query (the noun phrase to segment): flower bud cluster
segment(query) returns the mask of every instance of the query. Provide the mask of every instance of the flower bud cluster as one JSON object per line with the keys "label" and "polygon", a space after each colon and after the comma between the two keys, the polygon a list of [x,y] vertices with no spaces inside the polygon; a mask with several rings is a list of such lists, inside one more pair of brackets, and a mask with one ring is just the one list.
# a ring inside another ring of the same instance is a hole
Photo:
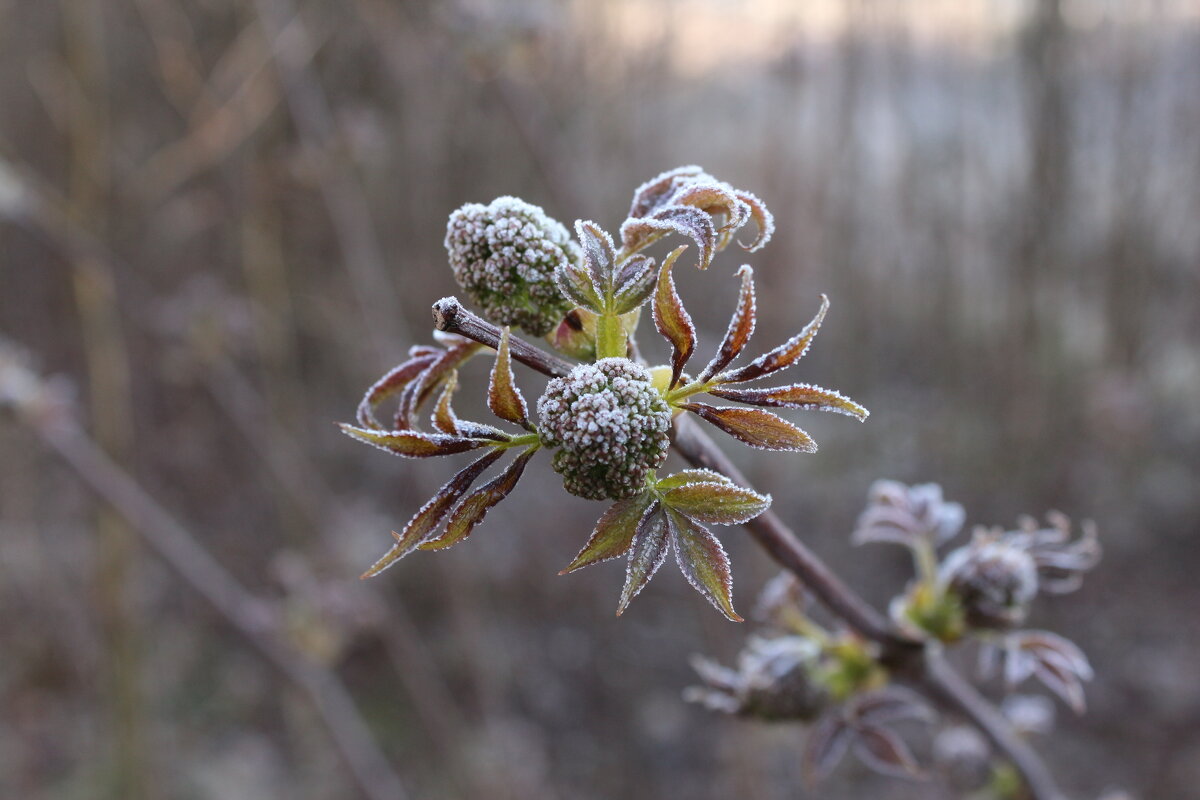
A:
{"label": "flower bud cluster", "polygon": [[577,262],[580,257],[578,248],[563,225],[547,216],[541,208],[513,197],[503,196],[488,205],[466,204],[451,214],[444,242],[455,278],[466,293],[480,308],[484,317],[497,324],[517,326],[532,335],[541,336],[553,329],[571,307],[554,282],[555,268],[564,261]]}
{"label": "flower bud cluster", "polygon": [[594,363],[576,366],[568,376],[551,380],[537,404],[542,440],[546,447],[559,447],[551,465],[563,478],[567,492],[589,499],[622,499],[634,496],[643,489],[647,478],[667,457],[671,412],[663,397],[652,385],[650,372],[625,358],[605,358]]}

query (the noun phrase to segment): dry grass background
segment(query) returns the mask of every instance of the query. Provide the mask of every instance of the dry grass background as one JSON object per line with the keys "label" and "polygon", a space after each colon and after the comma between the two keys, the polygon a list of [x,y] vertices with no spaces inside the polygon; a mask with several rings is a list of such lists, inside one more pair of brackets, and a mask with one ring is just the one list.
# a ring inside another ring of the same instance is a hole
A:
{"label": "dry grass background", "polygon": [[[680,702],[690,652],[732,655],[746,631],[719,620],[680,580],[658,580],[620,621],[612,618],[620,567],[557,579],[600,508],[538,487],[555,481],[544,463],[460,550],[414,557],[368,584],[354,579],[451,468],[386,459],[336,435],[365,386],[429,333],[429,303],[454,289],[441,246],[446,214],[462,203],[516,193],[567,222],[582,216],[616,227],[639,181],[692,161],[765,199],[781,226],[775,241],[756,257],[763,343],[790,333],[828,292],[834,309],[802,376],[846,391],[874,411],[868,425],[806,417],[823,450],[814,457],[737,457],[790,523],[880,603],[905,579],[900,554],[851,550],[846,537],[871,479],[937,480],[983,524],[1053,508],[1099,521],[1108,556],[1079,595],[1042,603],[1032,622],[1074,635],[1098,668],[1086,718],[1060,713],[1059,733],[1040,746],[1078,797],[1118,784],[1147,799],[1192,797],[1200,780],[1200,589],[1196,582],[1200,520],[1200,19],[1188,3],[926,3],[579,0],[557,3],[265,0],[0,0],[0,333],[29,349],[44,370],[71,378],[93,437],[270,611],[289,652],[344,683],[412,798],[938,797],[935,787],[885,783],[848,768],[821,792],[805,792],[797,773],[800,730],[718,720]],[[359,794],[312,703],[144,546],[127,519],[102,505],[24,428],[0,420],[0,796],[30,798],[344,798]],[[719,336],[733,299],[734,252],[681,287],[707,342]],[[731,529],[737,601],[748,609],[771,564]]]}

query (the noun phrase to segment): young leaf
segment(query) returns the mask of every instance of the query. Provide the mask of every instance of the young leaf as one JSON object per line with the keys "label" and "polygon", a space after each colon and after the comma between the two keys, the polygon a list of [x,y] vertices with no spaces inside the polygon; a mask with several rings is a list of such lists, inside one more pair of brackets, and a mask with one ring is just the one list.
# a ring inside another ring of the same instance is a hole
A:
{"label": "young leaf", "polygon": [[887,775],[913,778],[922,776],[920,768],[908,747],[895,732],[887,728],[872,726],[863,726],[856,729],[855,744],[855,753],[863,763],[875,771]]}
{"label": "young leaf", "polygon": [[563,294],[573,302],[582,307],[597,312],[601,311],[603,304],[601,299],[600,288],[593,282],[591,274],[584,268],[575,264],[568,259],[564,259],[557,266],[554,273],[555,283]]}
{"label": "young leaf", "polygon": [[512,369],[510,351],[510,330],[507,325],[502,332],[490,378],[488,397],[488,406],[495,415],[502,419],[518,424],[527,429],[531,429],[526,402],[516,385]]}
{"label": "young leaf", "polygon": [[374,409],[388,398],[400,392],[414,380],[431,364],[439,357],[441,350],[431,352],[423,351],[389,371],[368,389],[358,407],[356,414],[357,421],[362,427],[378,430],[384,429],[374,415]]}
{"label": "young leaf", "polygon": [[733,482],[729,478],[714,471],[706,469],[687,469],[658,480],[655,485],[659,492],[664,492],[677,487],[695,483],[717,483],[732,486]]}
{"label": "young leaf", "polygon": [[339,428],[349,436],[402,457],[415,458],[449,455],[476,449],[488,444],[487,440],[468,438],[407,430],[400,430],[388,432],[370,430],[340,423]]}
{"label": "young leaf", "polygon": [[808,736],[802,756],[802,770],[806,778],[806,782],[811,786],[828,776],[842,759],[847,751],[853,737],[853,730],[848,727],[840,713],[836,709],[821,719]]}
{"label": "young leaf", "polygon": [[772,413],[759,409],[749,409],[733,407],[715,407],[699,403],[685,403],[679,407],[692,412],[750,446],[759,449],[782,451],[816,452],[817,447],[814,441],[802,430]]}
{"label": "young leaf", "polygon": [[627,259],[621,267],[616,277],[611,311],[616,314],[625,314],[640,306],[654,290],[657,274],[655,260],[643,255],[634,255]]}
{"label": "young leaf", "polygon": [[481,344],[471,341],[462,341],[449,347],[421,373],[419,377],[410,383],[401,394],[400,407],[396,416],[397,428],[405,430],[414,428],[416,415],[420,408],[455,370],[483,348]]}
{"label": "young leaf", "polygon": [[416,548],[439,525],[451,508],[479,476],[503,454],[503,450],[492,450],[459,472],[438,491],[413,517],[407,524],[402,533],[396,535],[396,541],[390,550],[360,577],[367,578],[376,575]]}
{"label": "young leaf", "polygon": [[579,220],[575,223],[577,236],[582,247],[584,265],[599,296],[603,300],[611,296],[613,284],[616,256],[612,240],[608,233],[594,222]]}
{"label": "young leaf", "polygon": [[797,361],[806,353],[821,325],[829,307],[828,297],[822,295],[821,306],[817,314],[801,332],[783,344],[743,367],[718,376],[720,383],[737,383],[750,381],[788,367]]}
{"label": "young leaf", "polygon": [[738,244],[749,252],[756,252],[768,243],[774,232],[774,223],[773,216],[759,198],[749,192],[739,191],[736,196],[749,207],[750,215],[757,227],[757,234],[755,239],[748,245],[740,243]]}
{"label": "young leaf", "polygon": [[852,705],[851,713],[856,722],[863,725],[879,727],[901,721],[919,721],[933,724],[937,718],[936,712],[915,692],[899,686],[890,686],[861,696]]}
{"label": "young leaf", "polygon": [[446,381],[442,392],[436,404],[432,417],[432,424],[435,429],[444,434],[451,435],[461,435],[457,418],[451,406],[452,397],[457,387],[457,371],[450,374]]}
{"label": "young leaf", "polygon": [[673,388],[678,382],[684,366],[691,356],[695,346],[695,328],[690,316],[684,307],[676,291],[671,272],[673,265],[685,248],[681,247],[675,250],[664,259],[660,269],[653,306],[653,318],[657,329],[673,346],[672,364],[672,378],[668,388]]}
{"label": "young leaf", "polygon": [[824,410],[847,415],[863,421],[869,416],[869,411],[848,398],[835,391],[808,384],[794,384],[786,386],[770,388],[742,389],[713,388],[708,393],[721,398],[763,407],[792,408],[808,410]]}
{"label": "young leaf", "polygon": [[668,508],[667,515],[669,532],[678,565],[690,584],[729,619],[736,622],[744,621],[733,608],[731,593],[731,573],[728,558],[721,544],[710,531],[692,520]]}
{"label": "young leaf", "polygon": [[424,550],[445,549],[467,538],[473,530],[484,518],[490,509],[503,500],[515,487],[529,461],[538,449],[536,445],[525,450],[499,475],[466,497],[453,512],[442,535],[424,542],[419,547]]}
{"label": "young leaf", "polygon": [[688,182],[688,179],[696,180],[706,177],[703,168],[695,165],[688,165],[669,170],[642,184],[635,191],[628,217],[633,218],[645,217],[671,200],[678,186]]}
{"label": "young leaf", "polygon": [[621,236],[627,247],[633,242],[635,248],[642,247],[667,234],[676,233],[691,239],[698,247],[698,268],[703,270],[708,267],[718,247],[717,231],[710,215],[703,210],[686,206],[671,205],[656,211],[652,216],[638,219],[627,219],[621,228]]}
{"label": "young leaf", "polygon": [[717,353],[701,373],[698,380],[704,383],[721,371],[737,357],[753,334],[756,321],[756,299],[753,278],[753,269],[748,265],[742,265],[737,274],[741,280],[738,303]]}
{"label": "young leaf", "polygon": [[741,524],[758,516],[769,507],[771,500],[770,495],[761,495],[751,490],[723,483],[692,483],[668,490],[662,495],[662,502],[669,508],[673,509],[697,522],[725,525]]}
{"label": "young leaf", "polygon": [[618,617],[624,612],[631,601],[651,579],[665,560],[669,549],[669,537],[667,527],[666,516],[658,502],[653,502],[647,508],[637,526],[633,545],[630,550],[625,582],[617,609]]}
{"label": "young leaf", "polygon": [[639,523],[654,496],[649,492],[644,492],[634,497],[618,501],[605,512],[599,520],[589,540],[570,564],[558,574],[564,575],[590,565],[625,555],[631,546]]}

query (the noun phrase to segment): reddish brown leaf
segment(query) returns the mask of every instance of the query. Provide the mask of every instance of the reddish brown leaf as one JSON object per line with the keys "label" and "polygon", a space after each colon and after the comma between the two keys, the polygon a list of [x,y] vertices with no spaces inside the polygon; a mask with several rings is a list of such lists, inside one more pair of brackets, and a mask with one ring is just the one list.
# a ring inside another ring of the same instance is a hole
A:
{"label": "reddish brown leaf", "polygon": [[437,359],[441,351],[430,352],[423,350],[418,354],[389,371],[368,389],[358,407],[356,415],[357,421],[362,427],[378,430],[384,429],[374,415],[374,409],[387,399],[399,393],[414,380],[431,364]]}
{"label": "reddish brown leaf", "polygon": [[564,575],[579,569],[626,554],[631,546],[639,523],[653,497],[648,491],[634,497],[618,501],[602,515],[588,541],[571,563],[558,574]]}
{"label": "reddish brown leaf", "polygon": [[757,234],[755,239],[748,245],[739,242],[740,246],[750,252],[756,252],[768,243],[774,232],[774,223],[773,216],[759,198],[748,192],[741,191],[736,194],[738,198],[750,208],[750,215],[757,227]]}
{"label": "reddish brown leaf", "polygon": [[760,449],[782,451],[816,452],[817,447],[814,441],[802,430],[772,413],[763,410],[732,407],[715,407],[699,403],[684,403],[681,408],[692,412],[750,446]]}
{"label": "reddish brown leaf", "polygon": [[694,482],[666,491],[662,497],[663,504],[697,522],[725,525],[742,524],[760,515],[769,507],[771,500],[770,495],[761,495],[751,490],[721,482]]}
{"label": "reddish brown leaf", "polygon": [[633,218],[645,217],[671,199],[678,186],[688,181],[702,178],[705,174],[701,166],[690,165],[669,170],[642,184],[635,191],[628,217]]}
{"label": "reddish brown leaf", "polygon": [[400,407],[396,419],[398,428],[406,430],[415,427],[415,419],[421,407],[455,370],[483,348],[481,344],[470,341],[464,341],[451,346],[422,372],[402,393]]}
{"label": "reddish brown leaf", "polygon": [[756,321],[756,300],[752,268],[748,265],[742,265],[737,274],[741,280],[738,304],[732,317],[723,340],[714,358],[701,373],[698,380],[702,382],[707,381],[731,363],[742,350],[753,334]]}
{"label": "reddish brown leaf", "polygon": [[515,487],[529,461],[537,450],[539,446],[533,446],[522,452],[501,474],[466,497],[453,512],[446,526],[446,530],[441,536],[422,543],[420,547],[425,550],[445,549],[467,538],[476,526],[482,522],[488,511],[504,499]]}
{"label": "reddish brown leaf", "polygon": [[396,542],[389,551],[360,577],[364,578],[373,577],[413,550],[438,527],[452,507],[478,477],[503,454],[503,450],[495,450],[486,454],[459,472],[436,493],[412,518],[401,533],[396,535]]}
{"label": "reddish brown leaf", "polygon": [[741,368],[718,376],[720,383],[738,383],[752,380],[788,367],[797,361],[806,353],[821,325],[829,307],[828,298],[823,294],[821,307],[814,319],[798,334],[783,344]]}
{"label": "reddish brown leaf", "polygon": [[672,367],[672,378],[668,388],[673,388],[678,382],[684,366],[691,356],[695,346],[695,328],[690,316],[684,307],[676,291],[671,272],[674,263],[685,248],[681,247],[676,249],[664,259],[660,269],[653,306],[653,318],[657,329],[673,346]]}
{"label": "reddish brown leaf", "polygon": [[488,394],[488,406],[497,417],[530,429],[527,404],[516,385],[512,369],[510,350],[510,330],[506,325],[502,333],[491,375]]}
{"label": "reddish brown leaf", "polygon": [[448,455],[473,450],[489,443],[485,440],[406,430],[400,430],[388,432],[368,430],[342,423],[339,426],[343,432],[352,437],[402,457],[416,458]]}
{"label": "reddish brown leaf", "polygon": [[450,374],[446,380],[443,390],[435,407],[432,417],[432,424],[435,429],[444,434],[451,435],[461,435],[457,418],[451,406],[452,397],[457,387],[457,371]]}
{"label": "reddish brown leaf", "polygon": [[744,621],[733,608],[731,593],[732,589],[730,565],[726,553],[718,540],[707,528],[668,508],[667,515],[669,533],[678,566],[690,584],[729,619],[738,622]]}
{"label": "reddish brown leaf", "polygon": [[665,560],[669,549],[669,539],[666,518],[659,503],[655,502],[648,506],[638,524],[633,545],[630,549],[625,581],[617,611],[618,617],[624,612],[632,599],[636,596],[655,574]]}
{"label": "reddish brown leaf", "polygon": [[869,416],[869,411],[848,398],[835,391],[808,384],[793,384],[781,387],[749,389],[715,388],[708,392],[715,396],[756,406],[830,411],[847,415],[863,421]]}

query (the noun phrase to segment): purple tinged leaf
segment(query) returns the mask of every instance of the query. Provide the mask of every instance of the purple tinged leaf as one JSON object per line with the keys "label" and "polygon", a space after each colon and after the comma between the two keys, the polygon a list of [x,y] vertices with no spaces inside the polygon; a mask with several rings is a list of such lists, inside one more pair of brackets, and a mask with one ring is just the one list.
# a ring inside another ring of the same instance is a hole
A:
{"label": "purple tinged leaf", "polygon": [[1058,664],[1049,661],[1034,659],[1034,673],[1043,684],[1066,703],[1077,714],[1083,714],[1086,710],[1086,704],[1083,686],[1078,675]]}
{"label": "purple tinged leaf", "polygon": [[671,344],[673,349],[672,362],[672,376],[668,389],[674,387],[679,381],[683,368],[692,355],[695,345],[695,328],[691,318],[679,298],[671,273],[672,267],[684,248],[680,247],[675,250],[665,258],[660,268],[653,306],[653,317],[656,328]]}
{"label": "purple tinged leaf", "polygon": [[631,601],[651,579],[665,560],[669,550],[669,535],[666,516],[658,502],[653,502],[647,508],[638,524],[633,545],[630,550],[626,573],[626,579],[616,613],[619,617],[626,609]]}
{"label": "purple tinged leaf", "polygon": [[931,724],[937,720],[937,715],[929,705],[915,692],[898,686],[889,687],[859,696],[851,708],[851,716],[860,724],[878,727],[900,721],[919,721]]}
{"label": "purple tinged leaf", "polygon": [[756,322],[756,299],[752,268],[748,265],[742,265],[737,274],[741,281],[738,304],[732,316],[723,340],[715,356],[700,374],[698,381],[706,382],[726,367],[738,356],[750,339],[754,331]]}
{"label": "purple tinged leaf", "polygon": [[731,621],[742,622],[743,618],[734,611],[731,594],[732,586],[729,560],[721,544],[710,531],[692,520],[668,508],[667,513],[669,535],[679,568],[691,585],[706,598]]}
{"label": "purple tinged leaf", "polygon": [[717,232],[711,216],[703,210],[686,206],[670,206],[655,213],[652,219],[644,222],[660,229],[678,233],[687,237],[696,243],[698,250],[697,268],[703,270],[709,266],[718,248]]}
{"label": "purple tinged leaf", "polygon": [[412,551],[437,528],[453,506],[483,472],[501,457],[503,450],[492,450],[459,472],[438,491],[411,519],[400,534],[394,534],[396,541],[389,551],[360,577],[365,579],[378,574]]}
{"label": "purple tinged leaf", "polygon": [[628,216],[632,218],[644,217],[672,198],[679,184],[688,178],[699,179],[705,175],[703,168],[695,165],[688,165],[669,170],[644,183],[636,189]]}
{"label": "purple tinged leaf", "polygon": [[827,777],[842,759],[847,751],[853,737],[853,731],[846,724],[839,712],[835,711],[823,717],[809,733],[802,756],[802,767],[807,783],[811,786]]}
{"label": "purple tinged leaf", "polygon": [[828,298],[822,294],[821,306],[817,314],[801,332],[773,350],[765,354],[742,368],[721,374],[717,379],[722,383],[738,383],[753,380],[789,367],[805,355],[820,327],[829,308]]}
{"label": "purple tinged leaf", "polygon": [[488,397],[488,407],[499,418],[518,424],[527,429],[532,429],[528,417],[528,408],[525,400],[516,386],[512,368],[510,349],[510,329],[506,326],[502,332],[490,378]]}
{"label": "purple tinged leaf", "polygon": [[568,259],[564,259],[556,268],[554,275],[556,285],[564,295],[579,306],[597,312],[601,311],[603,304],[597,287],[588,272]]}
{"label": "purple tinged leaf", "polygon": [[742,524],[760,515],[770,506],[771,498],[748,489],[723,483],[692,483],[668,490],[662,495],[662,502],[669,508],[673,509],[697,522],[724,525]]}
{"label": "purple tinged leaf", "polygon": [[654,290],[657,276],[657,271],[654,259],[641,255],[634,255],[625,261],[618,273],[615,283],[612,305],[612,312],[618,314],[626,314],[638,307],[647,299]]}
{"label": "purple tinged leaf", "polygon": [[399,456],[413,458],[449,455],[474,450],[489,443],[483,440],[408,430],[400,430],[388,432],[368,430],[342,423],[339,426],[344,433],[354,438]]}
{"label": "purple tinged leaf", "polygon": [[434,352],[423,351],[389,371],[367,390],[357,409],[356,418],[361,427],[379,430],[383,430],[383,425],[379,423],[374,414],[374,410],[384,401],[400,392],[419,376],[425,369],[437,359],[441,351],[435,349]]}
{"label": "purple tinged leaf", "polygon": [[467,538],[476,526],[482,522],[488,511],[508,496],[516,485],[529,461],[538,449],[536,445],[526,449],[514,459],[502,473],[466,497],[454,510],[447,524],[445,532],[439,537],[425,541],[419,547],[424,550],[435,550],[447,548]]}
{"label": "purple tinged leaf", "polygon": [[687,469],[658,480],[655,485],[659,492],[665,492],[671,489],[694,483],[716,483],[733,486],[733,481],[724,475],[708,469]]}
{"label": "purple tinged leaf", "polygon": [[708,393],[721,398],[756,406],[830,411],[847,415],[864,422],[870,413],[864,408],[848,398],[835,391],[808,384],[794,384],[780,387],[751,389],[731,389],[713,388]]}
{"label": "purple tinged leaf", "polygon": [[647,508],[653,499],[653,495],[647,491],[632,498],[617,501],[599,519],[591,536],[585,545],[569,565],[558,573],[564,575],[587,566],[609,560],[626,554],[631,546],[639,524]]}
{"label": "purple tinged leaf", "polygon": [[457,387],[457,371],[450,374],[446,381],[442,392],[435,406],[431,421],[434,428],[445,435],[462,435],[458,425],[458,421],[451,405],[452,397]]}
{"label": "purple tinged leaf", "polygon": [[857,729],[854,744],[855,753],[864,764],[879,773],[893,776],[914,778],[923,776],[920,768],[907,745],[894,731],[886,728],[871,726],[864,726]]}
{"label": "purple tinged leaf", "polygon": [[615,249],[610,235],[594,222],[581,220],[577,220],[575,226],[577,237],[582,247],[583,261],[597,295],[602,299],[610,295],[612,290],[616,260]]}
{"label": "purple tinged leaf", "polygon": [[738,192],[736,197],[749,207],[750,215],[757,227],[757,234],[755,239],[748,245],[739,242],[739,245],[749,252],[755,252],[761,249],[768,243],[774,232],[774,221],[773,216],[762,201],[754,195],[748,192]]}
{"label": "purple tinged leaf", "polygon": [[715,407],[699,403],[685,403],[679,407],[694,413],[748,445],[757,449],[813,453],[818,449],[815,442],[802,430],[778,416],[764,410],[732,407]]}
{"label": "purple tinged leaf", "polygon": [[453,344],[425,369],[416,380],[406,387],[401,397],[400,407],[396,417],[397,427],[405,430],[414,428],[416,416],[421,407],[453,372],[471,357],[482,350],[483,345],[470,341],[465,341],[458,344]]}
{"label": "purple tinged leaf", "polygon": [[694,655],[689,658],[689,663],[703,682],[712,688],[732,692],[736,690],[742,683],[740,675],[737,671],[724,666],[715,660],[699,655]]}

